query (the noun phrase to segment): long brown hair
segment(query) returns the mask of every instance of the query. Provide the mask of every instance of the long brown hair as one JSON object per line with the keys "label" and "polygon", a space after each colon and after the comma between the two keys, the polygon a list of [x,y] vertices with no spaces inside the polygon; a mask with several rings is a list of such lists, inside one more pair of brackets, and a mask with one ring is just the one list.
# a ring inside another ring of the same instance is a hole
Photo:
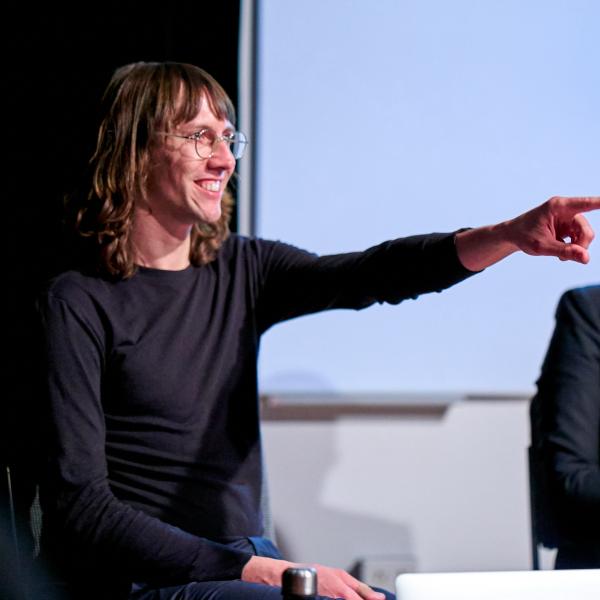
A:
{"label": "long brown hair", "polygon": [[[134,198],[143,196],[148,175],[150,145],[156,131],[169,131],[179,124],[194,119],[203,98],[207,101],[212,112],[219,118],[235,123],[235,112],[232,102],[218,82],[199,67],[183,63],[151,63],[139,62],[123,66],[115,71],[102,98],[100,123],[95,151],[90,161],[88,188],[77,208],[75,227],[78,234],[92,240],[97,268],[108,275],[128,279],[136,270],[130,239],[134,213]],[[232,194],[227,190],[222,199],[222,215],[216,223],[198,223],[192,228],[190,258],[192,264],[200,266],[213,260],[219,247],[229,235],[229,222],[233,206]]]}

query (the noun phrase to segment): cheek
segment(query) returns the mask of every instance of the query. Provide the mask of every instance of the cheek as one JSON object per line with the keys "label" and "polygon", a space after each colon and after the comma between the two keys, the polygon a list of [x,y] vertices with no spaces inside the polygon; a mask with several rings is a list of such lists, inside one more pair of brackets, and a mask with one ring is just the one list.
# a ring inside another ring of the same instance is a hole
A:
{"label": "cheek", "polygon": [[165,160],[161,163],[156,165],[151,171],[147,181],[147,188],[150,193],[176,189],[180,188],[186,173],[184,166],[179,162],[171,160]]}

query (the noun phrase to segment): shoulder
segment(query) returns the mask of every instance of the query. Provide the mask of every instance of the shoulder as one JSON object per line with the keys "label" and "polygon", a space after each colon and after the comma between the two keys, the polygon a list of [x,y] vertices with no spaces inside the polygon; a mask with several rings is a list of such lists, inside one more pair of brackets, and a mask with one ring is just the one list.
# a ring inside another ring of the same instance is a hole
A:
{"label": "shoulder", "polygon": [[39,295],[37,301],[38,310],[47,314],[66,309],[70,312],[86,319],[97,319],[99,313],[104,312],[100,307],[110,304],[110,299],[114,288],[120,285],[119,281],[114,281],[75,270],[70,270],[62,273],[49,280]]}
{"label": "shoulder", "polygon": [[234,253],[247,253],[252,254],[273,248],[278,246],[285,247],[293,247],[278,240],[270,240],[259,237],[251,236],[247,236],[239,234],[231,234],[223,244],[220,250],[221,255],[228,256]]}
{"label": "shoulder", "polygon": [[594,323],[600,328],[600,285],[591,285],[589,286],[573,288],[565,292],[561,297],[558,304],[557,313],[557,318],[561,319],[568,315],[578,317]]}
{"label": "shoulder", "polygon": [[53,297],[67,301],[71,301],[99,293],[112,283],[100,277],[89,275],[79,271],[71,270],[62,273],[50,279],[41,294],[45,296]]}
{"label": "shoulder", "polygon": [[304,257],[309,258],[315,258],[315,254],[278,240],[269,240],[258,237],[253,237],[236,234],[231,234],[221,247],[218,255],[217,260],[226,263],[240,261],[252,264],[264,264],[277,260],[291,257],[300,258]]}

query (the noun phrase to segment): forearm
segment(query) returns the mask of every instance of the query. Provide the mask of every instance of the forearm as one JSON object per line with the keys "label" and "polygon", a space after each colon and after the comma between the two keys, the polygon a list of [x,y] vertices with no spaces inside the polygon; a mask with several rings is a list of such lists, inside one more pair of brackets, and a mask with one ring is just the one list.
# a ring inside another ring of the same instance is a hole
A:
{"label": "forearm", "polygon": [[[73,571],[80,565],[122,573],[134,580],[163,583],[185,583],[196,580],[238,578],[250,555],[190,534],[142,511],[117,497],[111,488],[106,457],[106,417],[101,397],[103,363],[107,354],[103,329],[93,310],[83,311],[79,305],[76,309],[63,299],[50,296],[40,306],[45,332],[45,389],[43,396],[47,413],[45,455],[46,470],[41,492],[47,530],[54,533],[48,544],[59,549],[68,570]],[[128,492],[135,498],[135,489]]]}
{"label": "forearm", "polygon": [[257,556],[253,556],[245,565],[241,574],[241,579],[244,581],[276,586],[281,585],[283,572],[289,567],[295,566],[293,563],[283,560]]}
{"label": "forearm", "polygon": [[456,245],[458,257],[463,266],[472,271],[480,271],[503,259],[518,250],[518,246],[510,239],[510,222],[503,222],[498,224],[469,229],[456,234]]}
{"label": "forearm", "polygon": [[144,581],[162,586],[214,579],[235,579],[240,577],[242,569],[251,555],[190,534],[142,512],[118,500],[104,482],[96,485],[90,485],[74,494],[59,493],[63,506],[47,515],[57,522],[53,529],[58,531],[60,539],[56,540],[61,546],[68,565],[73,569],[88,565],[97,568],[108,568],[113,573],[121,573],[133,580]]}

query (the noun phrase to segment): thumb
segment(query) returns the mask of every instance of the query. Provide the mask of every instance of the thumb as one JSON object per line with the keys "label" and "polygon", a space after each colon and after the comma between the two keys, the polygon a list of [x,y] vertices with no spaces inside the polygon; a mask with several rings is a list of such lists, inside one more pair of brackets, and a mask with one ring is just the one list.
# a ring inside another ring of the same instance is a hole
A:
{"label": "thumb", "polygon": [[549,254],[557,257],[562,261],[571,261],[578,262],[582,264],[587,264],[589,261],[589,252],[583,247],[574,243],[567,243],[556,241],[548,247]]}
{"label": "thumb", "polygon": [[359,582],[359,584],[355,590],[363,600],[385,600],[385,595],[372,589],[372,588],[363,582]]}

